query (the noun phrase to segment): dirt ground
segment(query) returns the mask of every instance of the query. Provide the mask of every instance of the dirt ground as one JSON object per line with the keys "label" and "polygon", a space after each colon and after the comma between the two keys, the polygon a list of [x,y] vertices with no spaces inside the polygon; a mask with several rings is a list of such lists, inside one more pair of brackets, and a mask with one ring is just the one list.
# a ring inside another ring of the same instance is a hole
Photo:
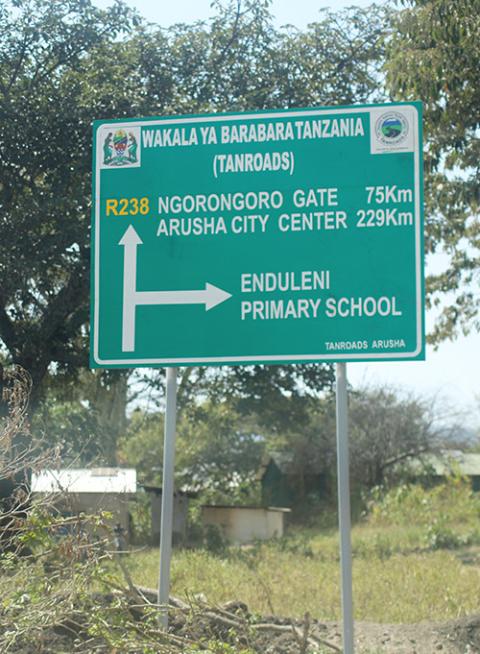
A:
{"label": "dirt ground", "polygon": [[[182,654],[187,647],[201,653],[222,652],[240,652],[247,649],[258,654],[342,654],[341,624],[311,620],[307,614],[304,620],[292,620],[275,616],[262,616],[250,613],[248,607],[242,601],[232,601],[219,606],[212,606],[203,601],[188,605],[178,598],[170,598],[168,652]],[[413,624],[379,624],[364,622],[355,622],[355,654],[480,654],[480,613],[461,619],[442,623],[424,622]],[[83,635],[90,643],[91,637],[76,631],[66,622],[51,631],[52,649],[41,649],[50,652],[114,652],[103,642],[85,650]],[[130,596],[132,615],[141,621],[144,617],[143,609],[156,601],[156,590],[137,587]],[[119,594],[109,597],[99,596],[102,602],[111,603]],[[159,637],[158,644],[163,646],[157,651],[166,652],[164,637]],[[20,650],[25,654],[33,654],[29,648]],[[79,620],[77,616],[72,624],[79,627]],[[72,638],[77,635],[75,648]]]}
{"label": "dirt ground", "polygon": [[[355,624],[355,642],[357,654],[480,654],[480,615],[442,623],[423,622],[416,624],[401,625],[397,624],[390,625],[359,622]],[[312,629],[312,633],[316,633],[324,640],[334,645],[341,649],[341,626],[337,624],[316,624]]]}
{"label": "dirt ground", "polygon": [[[327,623],[316,621],[294,621],[273,616],[256,617],[252,622],[246,606],[239,602],[198,613],[195,619],[177,623],[173,630],[178,634],[203,639],[209,635],[229,641],[239,649],[247,646],[260,654],[329,654],[333,652],[342,653],[341,625],[337,623]],[[466,618],[442,623],[426,622],[405,625],[395,624],[377,624],[365,622],[356,622],[355,627],[355,654],[480,654],[480,614]],[[234,615],[239,620],[245,619],[245,629],[237,623],[233,631],[230,621]],[[237,636],[232,639],[232,630]]]}

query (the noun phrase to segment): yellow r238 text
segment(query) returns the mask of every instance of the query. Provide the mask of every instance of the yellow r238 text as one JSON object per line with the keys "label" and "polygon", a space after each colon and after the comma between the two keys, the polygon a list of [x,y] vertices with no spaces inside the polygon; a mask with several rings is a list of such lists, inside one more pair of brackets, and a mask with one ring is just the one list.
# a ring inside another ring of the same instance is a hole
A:
{"label": "yellow r238 text", "polygon": [[114,215],[115,216],[119,216],[144,215],[148,214],[150,209],[148,197],[138,198],[135,197],[131,198],[110,198],[106,199],[105,209],[106,211],[106,216]]}

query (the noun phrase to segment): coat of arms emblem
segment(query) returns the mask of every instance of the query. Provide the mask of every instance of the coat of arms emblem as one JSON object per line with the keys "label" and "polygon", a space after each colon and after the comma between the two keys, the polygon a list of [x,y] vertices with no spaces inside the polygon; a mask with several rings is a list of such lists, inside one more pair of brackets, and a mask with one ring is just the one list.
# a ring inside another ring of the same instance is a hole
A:
{"label": "coat of arms emblem", "polygon": [[137,140],[132,132],[127,133],[124,129],[120,129],[114,132],[109,132],[104,141],[103,148],[103,165],[110,166],[126,166],[134,164],[138,162],[138,154],[137,156],[138,145]]}

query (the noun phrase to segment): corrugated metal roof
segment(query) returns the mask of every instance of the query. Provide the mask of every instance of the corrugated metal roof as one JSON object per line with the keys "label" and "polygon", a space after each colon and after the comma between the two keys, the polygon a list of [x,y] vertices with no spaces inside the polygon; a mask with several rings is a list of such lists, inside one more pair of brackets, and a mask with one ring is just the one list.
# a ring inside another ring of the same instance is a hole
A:
{"label": "corrugated metal roof", "polygon": [[442,476],[446,476],[457,473],[468,476],[475,476],[480,475],[480,454],[474,453],[465,453],[458,450],[448,450],[437,455],[435,454],[423,455],[421,459],[410,462],[412,466],[415,470],[422,469],[435,475]]}
{"label": "corrugated metal roof", "polygon": [[37,473],[32,473],[32,492],[51,493],[59,492],[76,493],[136,493],[137,488],[136,477],[136,470],[129,468],[92,468],[88,469],[72,469],[44,470]]}

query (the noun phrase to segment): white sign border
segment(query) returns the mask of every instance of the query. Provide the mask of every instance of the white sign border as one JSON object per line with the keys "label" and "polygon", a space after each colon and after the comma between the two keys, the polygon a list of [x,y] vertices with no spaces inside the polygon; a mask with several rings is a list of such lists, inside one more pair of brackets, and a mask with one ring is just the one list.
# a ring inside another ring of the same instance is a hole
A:
{"label": "white sign border", "polygon": [[[366,361],[411,359],[417,357],[422,350],[423,305],[422,286],[422,242],[420,230],[421,221],[420,200],[420,156],[418,139],[419,119],[418,110],[415,105],[407,103],[401,104],[391,103],[383,105],[375,105],[344,108],[331,108],[291,111],[283,111],[271,112],[209,115],[151,120],[128,121],[129,127],[141,127],[148,125],[184,124],[206,122],[235,121],[255,119],[264,119],[287,118],[356,113],[369,113],[374,109],[394,107],[407,107],[413,110],[415,142],[414,153],[415,235],[416,309],[417,324],[416,329],[416,349],[411,352],[393,352],[356,354],[349,352],[342,354],[320,354],[260,355],[209,357],[145,358],[100,359],[98,351],[99,345],[99,281],[100,259],[100,168],[95,161],[95,246],[94,311],[93,338],[94,342],[93,357],[95,364],[103,367],[111,365],[117,367],[189,365],[224,364],[239,364],[252,365],[258,363],[294,363],[340,361]],[[96,154],[98,153],[100,135],[110,124],[105,121],[97,130]],[[121,121],[111,123],[111,128],[117,128]]]}

